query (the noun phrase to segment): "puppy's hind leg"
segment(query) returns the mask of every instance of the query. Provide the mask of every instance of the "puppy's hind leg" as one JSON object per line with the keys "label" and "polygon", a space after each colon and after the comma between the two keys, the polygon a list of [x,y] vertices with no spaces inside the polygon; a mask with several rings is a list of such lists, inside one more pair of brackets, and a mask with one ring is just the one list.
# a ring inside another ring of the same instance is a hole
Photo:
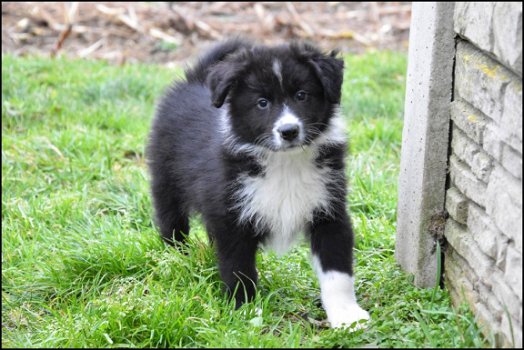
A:
{"label": "puppy's hind leg", "polygon": [[165,212],[163,216],[163,221],[160,225],[160,234],[162,239],[167,243],[174,246],[177,243],[184,243],[189,233],[189,220],[188,216],[177,210],[170,210],[172,211]]}
{"label": "puppy's hind leg", "polygon": [[154,183],[152,187],[153,201],[155,209],[155,214],[156,224],[159,226],[161,238],[167,243],[171,245],[175,245],[175,243],[184,243],[188,234],[190,229],[189,224],[189,217],[183,207],[183,202],[179,197],[180,192],[173,186],[168,186],[164,183]]}
{"label": "puppy's hind leg", "polygon": [[257,280],[256,261],[256,252],[258,243],[258,239],[253,234],[242,232],[230,225],[226,230],[214,231],[217,234],[214,236],[219,260],[219,269],[222,280],[225,282],[228,297],[235,300],[235,307],[239,308],[243,303],[251,301],[255,297]]}

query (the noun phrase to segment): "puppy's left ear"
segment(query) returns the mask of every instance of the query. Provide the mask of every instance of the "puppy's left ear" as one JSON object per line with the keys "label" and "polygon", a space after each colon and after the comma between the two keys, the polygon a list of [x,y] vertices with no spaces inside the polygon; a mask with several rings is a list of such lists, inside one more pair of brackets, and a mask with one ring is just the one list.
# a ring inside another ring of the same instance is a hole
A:
{"label": "puppy's left ear", "polygon": [[211,67],[207,79],[207,85],[210,87],[212,103],[215,107],[220,108],[224,103],[226,98],[231,90],[234,88],[238,78],[244,70],[247,64],[247,51],[244,50],[236,54],[230,56]]}
{"label": "puppy's left ear", "polygon": [[230,90],[233,86],[235,82],[236,73],[234,67],[228,62],[221,62],[212,67],[207,79],[207,85],[210,87],[212,104],[218,108],[222,106]]}
{"label": "puppy's left ear", "polygon": [[328,55],[321,54],[319,55],[314,55],[310,57],[309,61],[312,66],[324,89],[325,94],[328,100],[332,103],[340,103],[343,78],[344,61],[336,57],[338,52],[334,50]]}

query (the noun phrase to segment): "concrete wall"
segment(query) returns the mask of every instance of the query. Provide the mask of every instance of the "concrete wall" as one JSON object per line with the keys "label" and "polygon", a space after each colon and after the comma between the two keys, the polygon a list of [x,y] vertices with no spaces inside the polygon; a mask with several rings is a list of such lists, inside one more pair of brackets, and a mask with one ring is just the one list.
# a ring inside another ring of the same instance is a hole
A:
{"label": "concrete wall", "polygon": [[[448,146],[446,154],[448,175],[445,186],[440,185],[442,178],[438,175],[438,186],[406,186],[401,183],[412,181],[402,169],[400,175],[396,257],[405,270],[415,274],[415,283],[420,286],[432,286],[428,275],[434,274],[435,252],[430,242],[443,238],[431,230],[440,231],[439,223],[444,223],[444,279],[455,304],[465,301],[470,305],[485,333],[494,335],[499,346],[522,346],[522,3],[458,3],[453,8],[451,25],[447,19],[441,19],[453,32],[454,46],[451,52],[446,44],[443,51],[455,60],[454,68],[448,76],[435,77],[436,84],[447,83],[452,93],[448,95],[444,88],[429,93],[438,95],[427,98],[447,98],[448,115],[443,115],[441,105],[436,110],[424,100],[418,100],[431,118],[440,119],[431,123],[439,130],[418,125],[421,136],[438,144],[445,141]],[[401,163],[419,168],[409,172],[441,174],[433,169],[442,166],[442,162],[435,163],[429,155],[414,156],[403,149]],[[429,210],[422,205],[422,211],[409,211],[403,203],[410,197],[412,202],[424,203],[423,198],[431,196],[443,199],[446,216],[435,216],[435,207]],[[403,148],[409,149],[421,143],[405,130],[421,118],[406,107]],[[410,44],[406,105],[417,95],[410,87],[409,74],[413,74],[414,60],[424,60],[412,54],[411,45],[420,47],[420,41],[432,41],[432,37],[418,38],[418,42],[411,42],[412,34]],[[428,226],[416,225],[410,236],[406,235],[406,223],[430,221],[441,218]],[[414,270],[405,262],[409,253],[416,252],[417,260],[426,260],[425,264],[418,263]],[[413,24],[421,19],[420,4],[413,4]],[[432,65],[441,63],[431,61],[426,55],[425,62],[429,71],[433,71]],[[435,152],[430,147],[420,149],[422,153]],[[435,179],[422,177],[423,182],[434,183]],[[411,30],[420,31],[416,24]],[[450,132],[442,137],[444,130]]]}
{"label": "concrete wall", "polygon": [[396,259],[405,270],[414,274],[416,286],[433,287],[437,280],[437,261],[435,245],[435,238],[443,235],[443,223],[440,217],[444,210],[444,206],[449,125],[449,111],[452,94],[452,71],[454,58],[453,3],[426,2],[413,4],[406,86],[405,112],[401,154],[397,225],[397,236],[395,252]]}

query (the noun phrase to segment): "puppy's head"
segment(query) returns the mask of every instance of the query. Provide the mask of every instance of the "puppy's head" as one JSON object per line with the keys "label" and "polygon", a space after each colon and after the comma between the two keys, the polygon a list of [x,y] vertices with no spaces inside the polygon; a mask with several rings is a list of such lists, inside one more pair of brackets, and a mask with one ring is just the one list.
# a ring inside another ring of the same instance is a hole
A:
{"label": "puppy's head", "polygon": [[245,143],[261,146],[274,151],[280,151],[308,145],[324,132],[340,101],[343,72],[343,61],[335,57],[336,53],[324,54],[312,45],[298,43],[276,47],[256,46],[250,49],[243,49],[231,55],[211,68],[207,82],[211,92],[212,102],[215,107],[221,107],[227,102],[229,131]]}

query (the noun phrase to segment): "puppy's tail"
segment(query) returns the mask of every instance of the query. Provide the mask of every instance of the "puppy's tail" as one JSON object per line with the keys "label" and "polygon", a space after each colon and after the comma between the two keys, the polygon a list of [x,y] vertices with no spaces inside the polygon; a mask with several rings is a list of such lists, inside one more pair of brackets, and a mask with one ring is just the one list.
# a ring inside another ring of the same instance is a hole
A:
{"label": "puppy's tail", "polygon": [[211,48],[207,53],[202,56],[194,66],[185,70],[186,78],[188,82],[199,82],[203,84],[205,83],[208,73],[210,67],[219,62],[224,60],[227,56],[243,48],[249,49],[253,46],[249,41],[239,38],[233,38],[220,43]]}

